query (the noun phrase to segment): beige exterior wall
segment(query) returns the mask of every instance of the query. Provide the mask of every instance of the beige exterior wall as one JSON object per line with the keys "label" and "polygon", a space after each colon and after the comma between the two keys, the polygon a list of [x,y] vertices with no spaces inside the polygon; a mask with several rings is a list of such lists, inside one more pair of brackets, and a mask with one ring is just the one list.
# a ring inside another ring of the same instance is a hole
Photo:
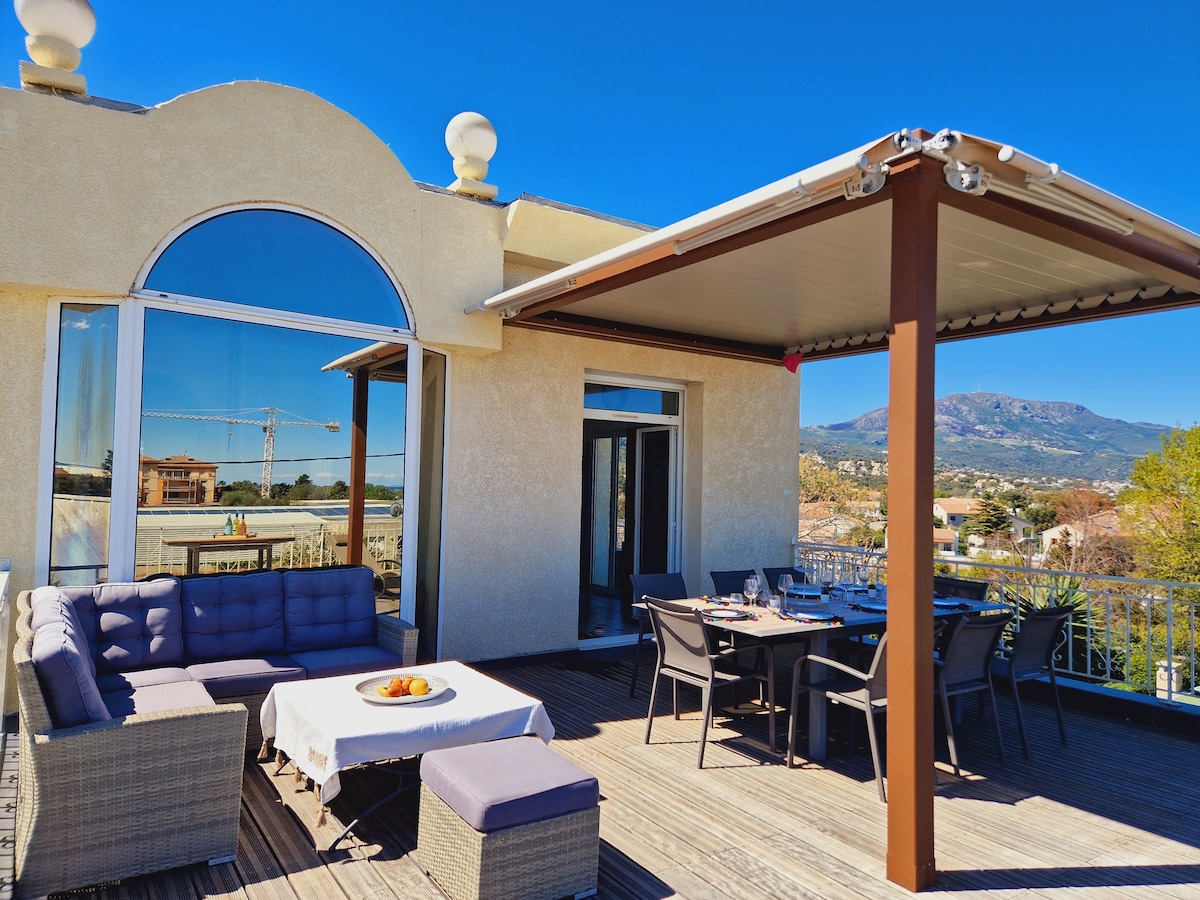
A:
{"label": "beige exterior wall", "polygon": [[507,208],[417,186],[390,150],[353,118],[309,93],[274,85],[240,82],[199,91],[140,114],[85,105],[59,97],[0,88],[0,183],[7,213],[0,220],[0,339],[5,365],[0,376],[0,406],[13,426],[0,433],[6,477],[0,480],[0,520],[6,536],[2,555],[12,557],[11,596],[34,586],[35,522],[48,497],[39,495],[40,431],[47,314],[53,297],[99,300],[127,297],[142,267],[174,232],[205,213],[236,204],[273,203],[313,212],[341,227],[376,253],[407,296],[418,339],[450,356],[448,408],[442,636],[443,657],[473,660],[574,648],[577,640],[583,385],[586,369],[671,379],[687,384],[683,446],[683,569],[694,592],[709,591],[708,569],[791,563],[795,528],[798,379],[782,368],[500,326],[497,315],[462,315],[465,307],[544,271],[633,238],[641,231],[626,224],[535,201],[518,201]]}
{"label": "beige exterior wall", "polygon": [[459,357],[452,361],[447,442],[448,474],[445,524],[442,641],[444,656],[477,659],[562,650],[576,646],[581,494],[583,388],[588,370],[676,380],[687,385],[684,414],[683,573],[694,593],[709,592],[708,570],[791,563],[796,522],[795,463],[798,450],[797,381],[783,368],[506,327],[502,354]]}

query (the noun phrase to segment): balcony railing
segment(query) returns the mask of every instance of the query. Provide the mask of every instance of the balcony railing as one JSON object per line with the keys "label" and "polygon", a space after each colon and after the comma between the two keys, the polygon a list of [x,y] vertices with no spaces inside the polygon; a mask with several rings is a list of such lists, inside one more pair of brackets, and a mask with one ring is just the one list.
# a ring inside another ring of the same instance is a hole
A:
{"label": "balcony railing", "polygon": [[[1194,703],[1198,664],[1197,631],[1200,626],[1200,584],[1099,575],[1059,570],[1022,567],[979,560],[933,559],[933,563],[960,577],[988,581],[990,600],[1009,606],[1019,615],[1029,608],[1068,605],[1077,609],[1069,622],[1066,638],[1055,653],[1056,670],[1065,676],[1118,689],[1153,695],[1168,703]],[[887,553],[837,545],[799,544],[796,550],[796,565],[809,571],[815,581],[887,583]]]}

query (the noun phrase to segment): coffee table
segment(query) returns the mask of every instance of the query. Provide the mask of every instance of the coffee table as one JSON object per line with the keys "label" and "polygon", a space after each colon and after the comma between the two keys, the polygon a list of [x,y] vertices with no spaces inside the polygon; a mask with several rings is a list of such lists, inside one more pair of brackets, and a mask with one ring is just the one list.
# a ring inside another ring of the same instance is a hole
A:
{"label": "coffee table", "polygon": [[[549,743],[555,731],[542,702],[462,663],[451,661],[377,672],[279,683],[270,690],[261,708],[260,719],[264,738],[273,740],[277,752],[286,755],[298,770],[317,784],[322,808],[341,790],[339,773],[349,767],[375,765],[444,748],[529,734]],[[443,679],[449,684],[444,693],[425,701],[393,705],[364,700],[355,687],[363,681],[400,672]],[[392,797],[416,785],[402,780],[397,789],[368,808],[330,845],[330,851],[360,821]]]}

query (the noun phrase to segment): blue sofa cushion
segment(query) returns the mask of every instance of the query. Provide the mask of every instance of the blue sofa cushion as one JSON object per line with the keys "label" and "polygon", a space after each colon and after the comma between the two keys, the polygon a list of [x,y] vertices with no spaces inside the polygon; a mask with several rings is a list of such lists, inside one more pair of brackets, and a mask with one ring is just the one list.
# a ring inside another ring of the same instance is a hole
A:
{"label": "blue sofa cushion", "polygon": [[128,691],[148,686],[184,682],[190,682],[191,678],[183,668],[173,667],[162,667],[128,672],[101,673],[96,676],[97,685],[102,695],[120,691]]}
{"label": "blue sofa cushion", "polygon": [[132,689],[108,692],[103,695],[103,700],[112,717],[117,718],[135,714],[167,711],[200,706],[214,706],[215,702],[202,685],[193,681],[146,685]]}
{"label": "blue sofa cushion", "polygon": [[375,645],[367,646],[329,649],[294,654],[291,658],[307,672],[307,677],[312,678],[390,670],[399,671],[403,665],[403,658]]}
{"label": "blue sofa cushion", "polygon": [[35,589],[31,596],[31,615],[30,626],[35,632],[45,624],[65,622],[68,627],[67,632],[84,660],[92,677],[96,677],[96,668],[91,643],[91,637],[76,605],[57,587],[50,586]]}
{"label": "blue sofa cushion", "polygon": [[199,663],[186,667],[190,677],[201,684],[215,699],[258,693],[266,693],[276,682],[302,680],[306,677],[305,670],[288,657],[248,657]]}
{"label": "blue sofa cushion", "polygon": [[56,620],[44,621],[34,634],[31,654],[52,720],[57,727],[70,727],[95,722],[105,721],[111,718],[98,689],[90,657],[80,651],[79,626],[72,613],[70,604],[64,603],[60,607],[65,613]]}
{"label": "blue sofa cushion", "polygon": [[372,572],[364,567],[294,570],[283,573],[287,643],[286,652],[290,655],[312,651],[376,644],[376,611]]}
{"label": "blue sofa cushion", "polygon": [[202,662],[242,658],[280,656],[284,654],[283,582],[280,572],[268,571],[242,575],[208,576],[184,579],[182,583],[183,636],[187,661]]}
{"label": "blue sofa cushion", "polygon": [[95,631],[93,638],[97,669],[101,673],[125,671],[135,669],[179,665],[183,660],[183,644],[181,626],[180,586],[178,580],[172,578],[147,582],[98,584],[93,589]]}
{"label": "blue sofa cushion", "polygon": [[556,753],[534,736],[508,739],[432,751],[421,756],[420,780],[477,831],[486,833],[509,827],[552,818],[596,806],[599,801],[598,781],[593,775]]}

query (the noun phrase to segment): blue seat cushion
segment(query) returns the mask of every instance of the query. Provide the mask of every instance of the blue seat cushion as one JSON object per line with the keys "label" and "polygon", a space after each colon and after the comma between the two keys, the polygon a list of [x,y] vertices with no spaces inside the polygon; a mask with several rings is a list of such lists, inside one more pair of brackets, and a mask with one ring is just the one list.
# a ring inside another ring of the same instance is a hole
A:
{"label": "blue seat cushion", "polygon": [[69,727],[111,719],[98,688],[90,656],[80,651],[79,625],[72,614],[70,604],[66,603],[60,605],[64,614],[58,618],[44,621],[34,634],[31,655],[52,721],[58,727]]}
{"label": "blue seat cushion", "polygon": [[375,645],[370,646],[340,648],[293,654],[291,658],[305,669],[309,678],[370,672],[388,669],[398,669],[403,666],[403,658]]}
{"label": "blue seat cushion", "polygon": [[120,691],[126,691],[153,685],[189,682],[191,678],[183,668],[173,667],[160,667],[151,669],[112,673],[102,673],[97,675],[97,685],[102,694]]}
{"label": "blue seat cushion", "polygon": [[103,695],[103,700],[112,717],[118,718],[130,715],[174,710],[192,707],[215,705],[215,701],[200,683],[192,681],[146,685],[138,688],[108,692]]}
{"label": "blue seat cushion", "polygon": [[[183,646],[181,626],[180,589],[178,580],[172,578],[147,582],[99,584],[87,589],[66,589],[69,597],[72,590],[91,591],[94,611],[94,631],[92,638],[95,648],[97,670],[102,673],[154,667],[179,665],[183,660]],[[75,597],[76,604],[86,604],[86,596]],[[81,615],[85,605],[78,605]]]}
{"label": "blue seat cushion", "polygon": [[282,656],[285,652],[282,575],[278,572],[268,571],[241,575],[204,576],[184,579],[182,584],[183,636],[188,662],[202,662],[252,657]]}
{"label": "blue seat cushion", "polygon": [[519,737],[427,752],[421,757],[420,781],[477,831],[485,833],[552,818],[596,806],[599,801],[598,781],[593,775],[556,753],[535,737]]}
{"label": "blue seat cushion", "polygon": [[283,574],[287,642],[285,651],[290,655],[318,650],[374,645],[376,641],[376,609],[372,572],[364,567],[293,570]]}
{"label": "blue seat cushion", "polygon": [[271,657],[252,657],[199,663],[188,666],[186,671],[193,680],[202,684],[213,697],[217,699],[247,694],[266,693],[276,682],[302,680],[306,677],[305,670],[288,656]]}

